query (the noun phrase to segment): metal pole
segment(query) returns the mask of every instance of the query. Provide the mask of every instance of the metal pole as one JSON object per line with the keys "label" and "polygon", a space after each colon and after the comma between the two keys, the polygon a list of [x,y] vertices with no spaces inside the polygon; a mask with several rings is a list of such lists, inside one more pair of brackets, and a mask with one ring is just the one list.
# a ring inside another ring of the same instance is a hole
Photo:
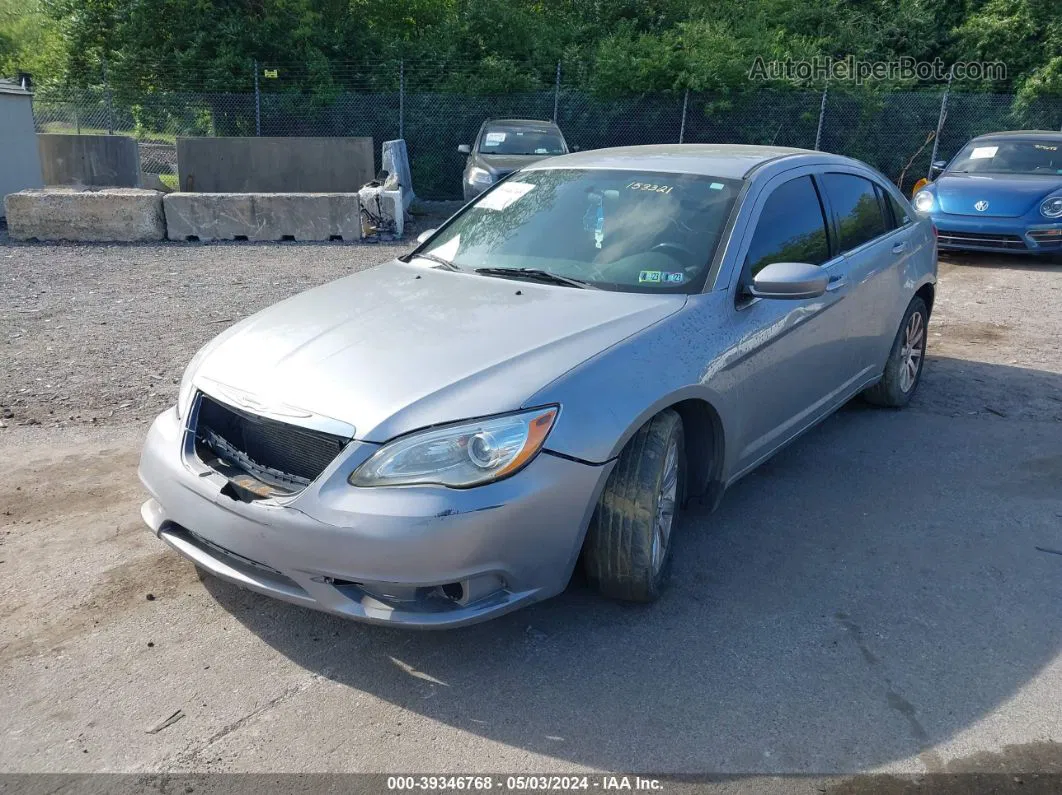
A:
{"label": "metal pole", "polygon": [[821,140],[828,93],[828,82],[824,87],[820,104],[820,111],[817,128],[814,148],[816,151],[820,151]]}
{"label": "metal pole", "polygon": [[260,97],[259,74],[259,68],[257,60],[253,59],[254,79],[255,109],[256,131],[256,136],[261,137],[261,110]]}
{"label": "metal pole", "polygon": [[400,60],[399,83],[399,132],[398,139],[404,139],[404,96],[405,92],[404,69],[404,60]]}
{"label": "metal pole", "polygon": [[933,164],[937,159],[939,141],[943,126],[946,120],[948,103],[953,72],[953,67],[949,69],[948,82],[942,98],[936,131],[934,137],[932,150],[927,175],[927,179],[932,179],[933,175]]}
{"label": "metal pole", "polygon": [[679,134],[678,143],[682,144],[684,141],[684,135],[688,102],[689,90],[688,88],[684,91],[684,96],[682,108],[682,114]]}
{"label": "metal pole", "polygon": [[555,124],[557,122],[559,105],[559,94],[561,82],[561,63],[559,60],[556,66],[555,91],[554,106],[552,120]]}
{"label": "metal pole", "polygon": [[101,68],[104,85],[105,106],[106,110],[108,134],[113,136],[114,132],[113,114],[112,99],[107,72],[106,59],[102,57],[101,62]]}

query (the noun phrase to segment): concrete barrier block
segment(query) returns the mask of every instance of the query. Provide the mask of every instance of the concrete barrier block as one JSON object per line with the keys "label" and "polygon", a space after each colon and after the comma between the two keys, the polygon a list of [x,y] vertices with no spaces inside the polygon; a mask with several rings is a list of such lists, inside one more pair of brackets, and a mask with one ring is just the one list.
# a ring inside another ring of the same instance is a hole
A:
{"label": "concrete barrier block", "polygon": [[161,192],[131,188],[112,188],[93,190],[56,187],[21,191],[7,196],[5,202],[9,235],[15,239],[61,240],[92,242],[128,242],[165,240],[166,232]]}
{"label": "concrete barrier block", "polygon": [[37,138],[44,182],[45,186],[108,187],[140,187],[140,163],[138,143],[133,137],[115,135],[39,134]]}
{"label": "concrete barrier block", "polygon": [[202,193],[330,193],[354,191],[372,179],[375,173],[374,166],[373,139],[368,137],[202,137],[177,139],[179,186],[182,191]]}
{"label": "concrete barrier block", "polygon": [[347,193],[194,193],[174,192],[163,197],[169,240],[221,240],[244,239],[254,241],[275,241],[289,239],[298,241],[357,240],[361,238],[360,205],[357,194]]}

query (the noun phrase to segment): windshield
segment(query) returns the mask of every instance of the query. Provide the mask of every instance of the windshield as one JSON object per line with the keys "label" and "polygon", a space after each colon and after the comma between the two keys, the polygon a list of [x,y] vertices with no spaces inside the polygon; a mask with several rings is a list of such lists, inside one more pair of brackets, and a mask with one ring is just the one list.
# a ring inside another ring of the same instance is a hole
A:
{"label": "windshield", "polygon": [[736,180],[681,174],[579,169],[546,169],[521,172],[485,193],[433,237],[420,252],[449,262],[463,270],[486,268],[530,268],[589,283],[595,287],[632,292],[689,292],[700,289],[741,184]]}
{"label": "windshield", "polygon": [[1049,175],[1062,174],[1062,137],[1057,141],[1033,141],[1011,140],[989,141],[968,144],[949,167],[947,172],[958,173],[1044,174]]}
{"label": "windshield", "polygon": [[515,127],[491,126],[484,131],[478,151],[483,154],[506,155],[558,155],[566,153],[564,142],[558,131],[547,129],[538,129],[527,127]]}

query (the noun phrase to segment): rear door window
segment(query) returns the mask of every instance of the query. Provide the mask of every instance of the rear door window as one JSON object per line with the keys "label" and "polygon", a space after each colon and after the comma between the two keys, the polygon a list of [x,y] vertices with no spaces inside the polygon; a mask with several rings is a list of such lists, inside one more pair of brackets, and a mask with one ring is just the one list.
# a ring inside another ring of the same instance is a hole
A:
{"label": "rear door window", "polygon": [[809,175],[790,180],[775,188],[764,204],[747,255],[744,276],[746,281],[757,274],[763,267],[774,262],[801,262],[820,265],[830,259],[829,243],[823,210],[815,185]]}
{"label": "rear door window", "polygon": [[840,173],[827,173],[820,177],[834,217],[838,235],[838,252],[843,253],[849,251],[884,234],[891,224],[887,224],[873,184],[870,180],[855,175]]}

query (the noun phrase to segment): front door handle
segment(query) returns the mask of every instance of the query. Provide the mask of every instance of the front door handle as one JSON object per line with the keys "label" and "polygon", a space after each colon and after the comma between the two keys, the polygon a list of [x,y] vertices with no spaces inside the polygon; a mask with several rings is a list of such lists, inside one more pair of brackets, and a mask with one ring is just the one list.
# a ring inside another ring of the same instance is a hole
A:
{"label": "front door handle", "polygon": [[907,248],[907,241],[895,244],[892,248],[892,253],[897,255],[903,253]]}
{"label": "front door handle", "polygon": [[846,277],[842,276],[835,276],[830,279],[826,289],[831,292],[840,289],[847,285],[848,281]]}

